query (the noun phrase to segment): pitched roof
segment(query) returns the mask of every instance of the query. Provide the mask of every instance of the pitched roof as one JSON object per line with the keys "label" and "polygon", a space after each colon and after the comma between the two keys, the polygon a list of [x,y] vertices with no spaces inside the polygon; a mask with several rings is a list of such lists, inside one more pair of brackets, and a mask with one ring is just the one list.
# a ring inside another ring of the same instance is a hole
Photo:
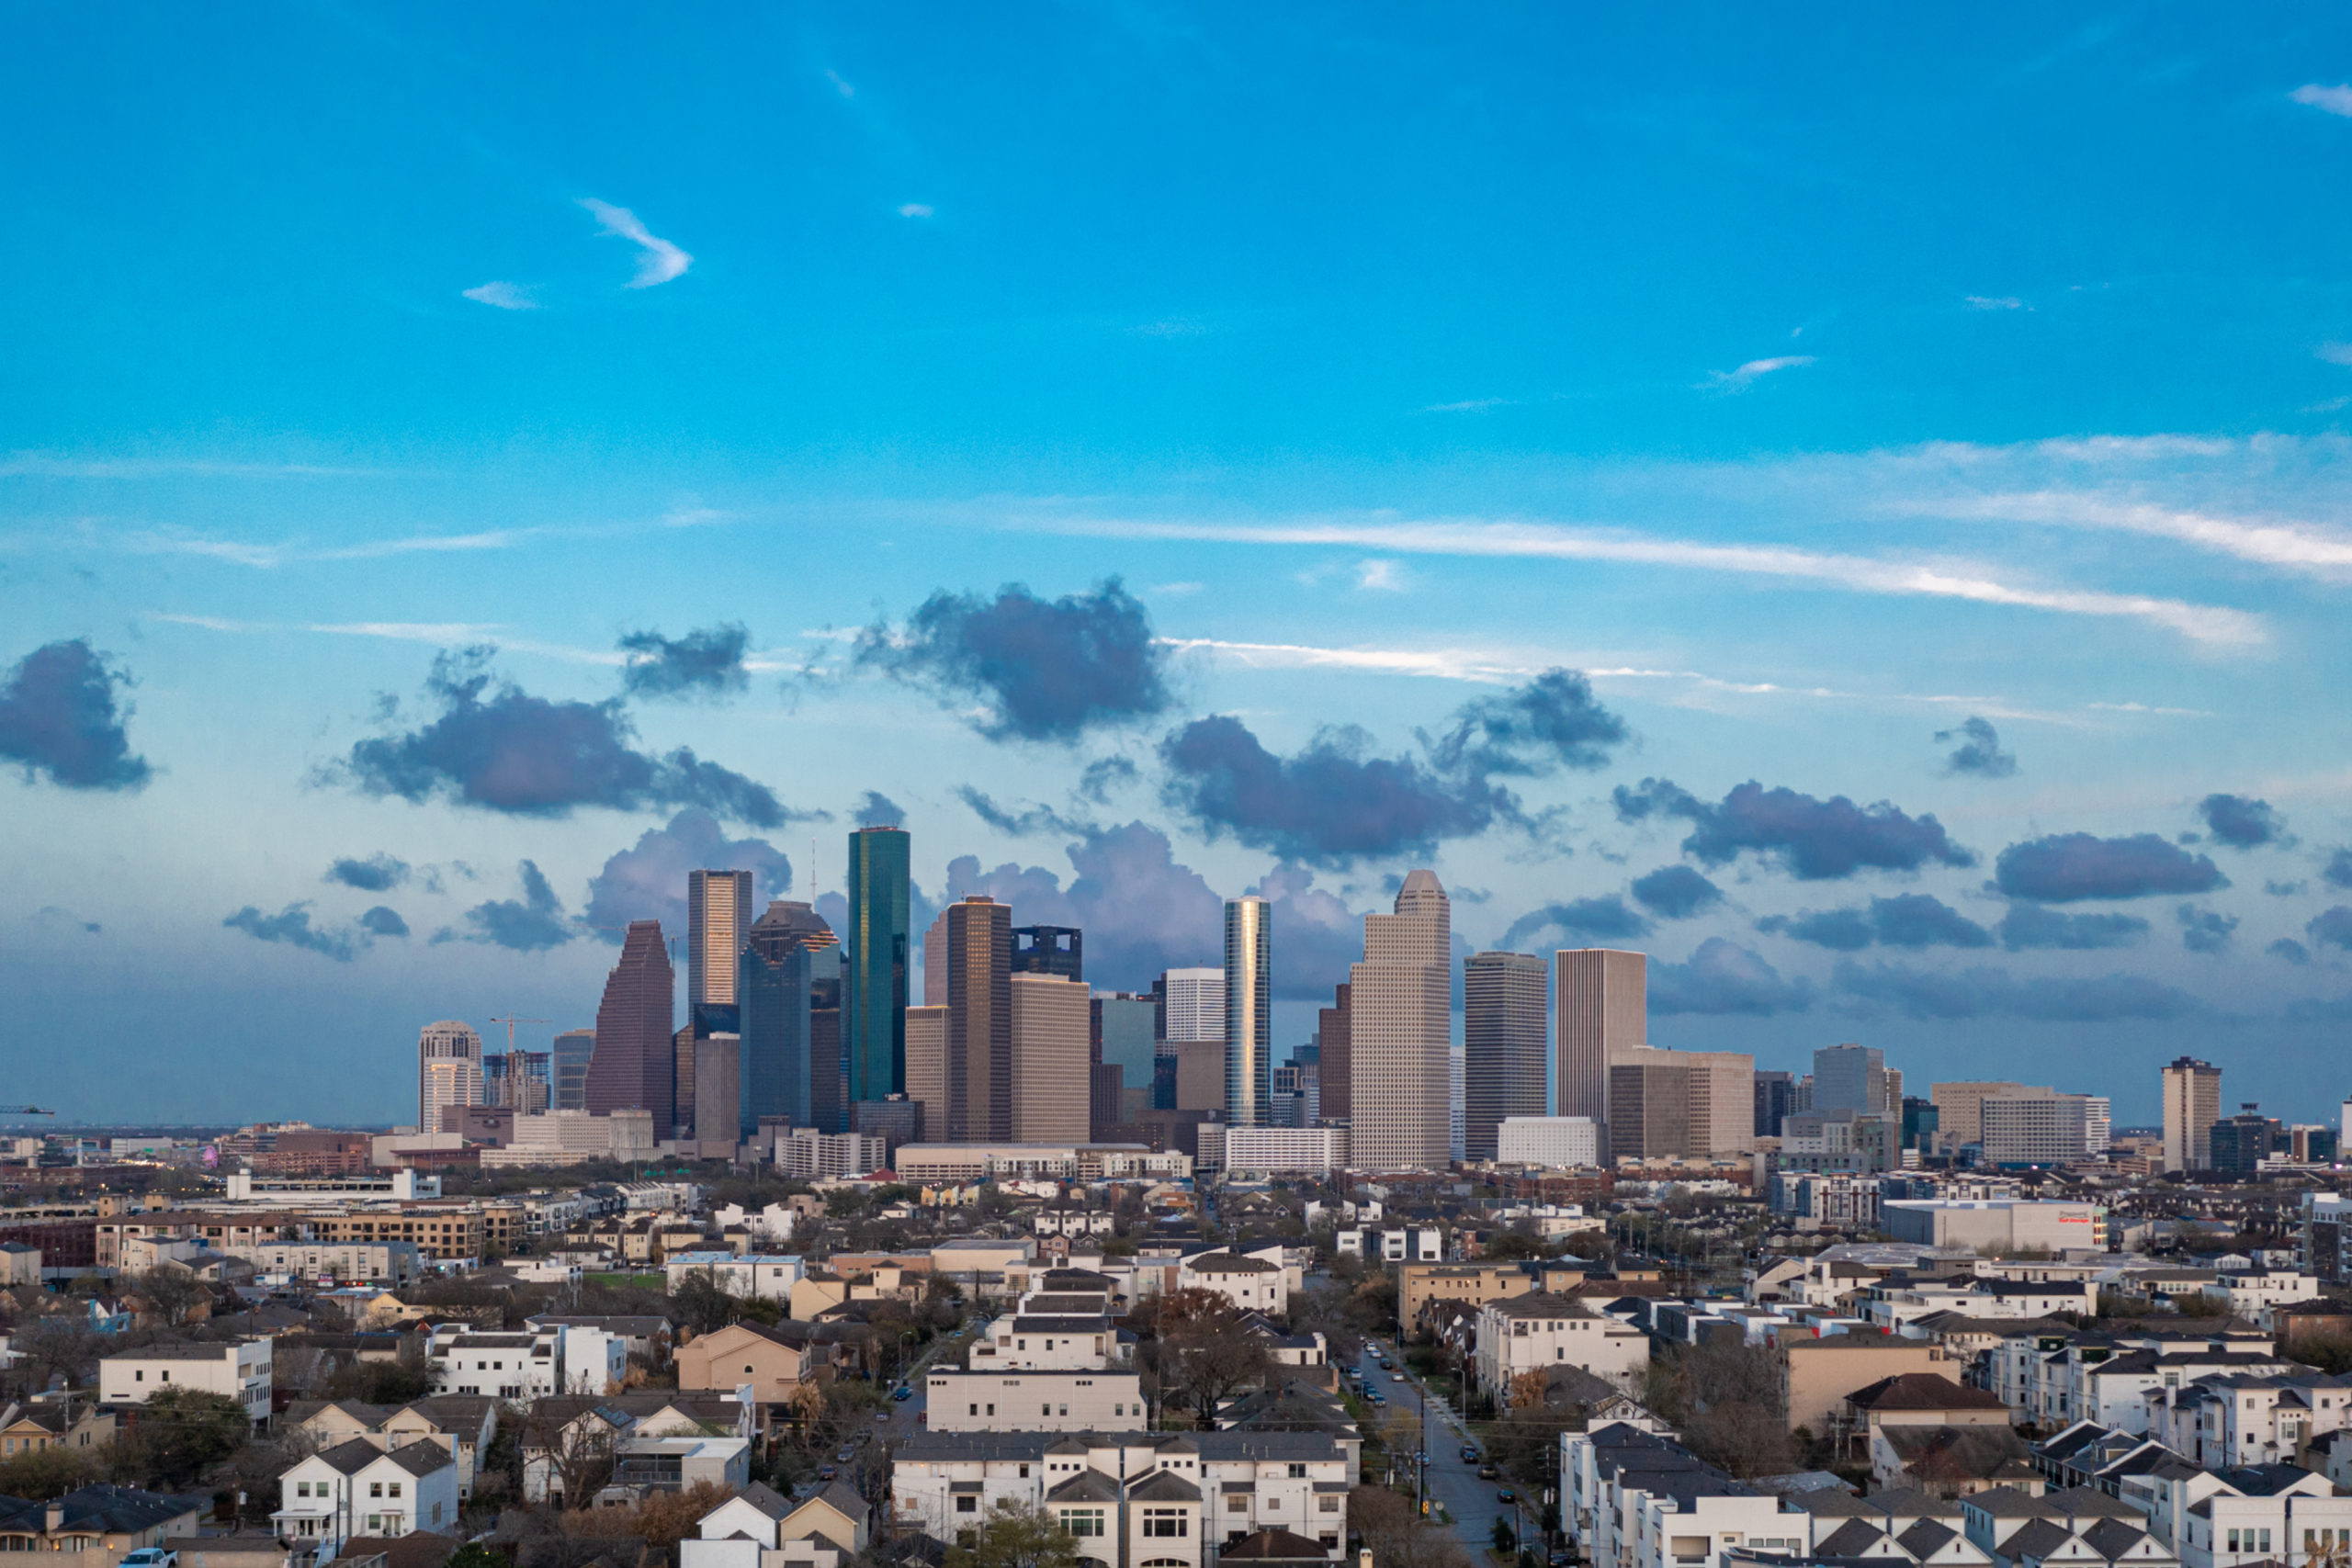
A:
{"label": "pitched roof", "polygon": [[[107,1483],[80,1488],[55,1500],[62,1514],[64,1532],[139,1532],[209,1507],[208,1496],[166,1495]],[[14,1498],[0,1499],[0,1530],[42,1535],[48,1533],[46,1520],[48,1503]]]}
{"label": "pitched roof", "polygon": [[1048,1503],[1099,1502],[1117,1502],[1119,1495],[1117,1484],[1110,1478],[1089,1467],[1048,1490],[1046,1496]]}
{"label": "pitched roof", "polygon": [[1258,1531],[1223,1548],[1219,1554],[1220,1561],[1298,1562],[1328,1562],[1329,1553],[1316,1541],[1277,1527]]}
{"label": "pitched roof", "polygon": [[736,1498],[751,1506],[763,1517],[773,1521],[779,1521],[789,1516],[795,1506],[792,1502],[762,1482],[752,1481],[735,1495]]}
{"label": "pitched roof", "polygon": [[1162,1469],[1131,1485],[1128,1490],[1131,1500],[1148,1502],[1200,1501],[1203,1495],[1200,1488],[1170,1471]]}
{"label": "pitched roof", "polygon": [[1989,1391],[1966,1387],[1939,1372],[1913,1372],[1884,1378],[1851,1393],[1849,1400],[1859,1411],[2007,1410],[2001,1398]]}

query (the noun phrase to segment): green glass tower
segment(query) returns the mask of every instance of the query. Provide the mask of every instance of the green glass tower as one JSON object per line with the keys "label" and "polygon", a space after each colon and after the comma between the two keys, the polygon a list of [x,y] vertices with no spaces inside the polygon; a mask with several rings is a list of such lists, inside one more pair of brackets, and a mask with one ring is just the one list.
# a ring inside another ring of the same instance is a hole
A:
{"label": "green glass tower", "polygon": [[865,827],[849,833],[846,884],[847,930],[842,934],[846,953],[842,975],[842,1045],[850,1101],[878,1100],[905,1090],[905,1034],[910,939],[910,838],[896,827]]}

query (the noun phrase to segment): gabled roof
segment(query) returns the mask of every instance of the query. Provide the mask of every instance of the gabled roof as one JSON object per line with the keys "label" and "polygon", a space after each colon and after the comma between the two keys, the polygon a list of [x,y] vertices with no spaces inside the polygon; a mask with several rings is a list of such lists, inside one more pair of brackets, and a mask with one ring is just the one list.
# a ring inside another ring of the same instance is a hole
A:
{"label": "gabled roof", "polygon": [[2027,1557],[2042,1558],[2062,1547],[2071,1539],[2074,1533],[2064,1525],[2047,1517],[2037,1517],[2027,1522],[2008,1537],[1999,1547],[2000,1556],[2018,1562]]}
{"label": "gabled roof", "polygon": [[1148,1502],[1199,1502],[1203,1495],[1200,1488],[1170,1471],[1159,1470],[1128,1487],[1130,1500]]}
{"label": "gabled roof", "polygon": [[[101,1484],[83,1487],[54,1500],[62,1514],[64,1533],[139,1532],[209,1507],[209,1497],[160,1494],[130,1487]],[[14,1498],[0,1499],[0,1530],[44,1535],[48,1503]]]}
{"label": "gabled roof", "polygon": [[2147,1539],[2148,1532],[2118,1518],[2102,1518],[2080,1532],[2082,1540],[2103,1557],[2112,1562]]}
{"label": "gabled roof", "polygon": [[1965,1387],[1939,1372],[1911,1372],[1885,1378],[1855,1392],[1849,1399],[1858,1411],[2007,1410],[2001,1398],[1989,1391]]}
{"label": "gabled roof", "polygon": [[1045,1497],[1048,1503],[1100,1502],[1115,1503],[1119,1498],[1119,1488],[1114,1481],[1091,1468],[1087,1468],[1048,1490]]}
{"label": "gabled roof", "polygon": [[1896,1537],[1897,1543],[1916,1560],[1924,1561],[1958,1537],[1959,1532],[1937,1519],[1922,1517]]}
{"label": "gabled roof", "polygon": [[1267,1528],[1223,1548],[1219,1555],[1221,1562],[1327,1562],[1329,1554],[1316,1541],[1284,1529]]}
{"label": "gabled roof", "polygon": [[1884,1529],[1866,1518],[1855,1517],[1847,1520],[1816,1545],[1815,1551],[1821,1555],[1855,1557],[1866,1555],[1873,1546],[1887,1537]]}
{"label": "gabled roof", "polygon": [[763,1517],[773,1521],[781,1521],[794,1510],[792,1502],[762,1482],[752,1481],[736,1494],[735,1499],[750,1505]]}

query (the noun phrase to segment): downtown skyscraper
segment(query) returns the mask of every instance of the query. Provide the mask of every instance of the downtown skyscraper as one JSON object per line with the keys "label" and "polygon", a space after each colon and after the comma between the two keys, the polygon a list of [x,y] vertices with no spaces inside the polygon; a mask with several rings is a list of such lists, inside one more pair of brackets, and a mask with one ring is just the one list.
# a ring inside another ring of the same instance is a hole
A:
{"label": "downtown skyscraper", "polygon": [[1267,1125],[1272,1071],[1271,907],[1262,897],[1248,897],[1227,901],[1225,906],[1225,1107],[1230,1125]]}
{"label": "downtown skyscraper", "polygon": [[1555,953],[1556,1061],[1557,1114],[1607,1122],[1609,1111],[1609,1069],[1616,1055],[1646,1044],[1646,957],[1641,953],[1601,949],[1562,950]]}
{"label": "downtown skyscraper", "polygon": [[1403,882],[1391,914],[1365,916],[1365,959],[1351,967],[1350,996],[1352,1092],[1351,1147],[1355,1167],[1371,1171],[1445,1168],[1450,1152],[1450,901],[1433,872],[1416,868]]}
{"label": "downtown skyscraper", "polygon": [[905,1016],[909,1002],[909,964],[911,943],[910,836],[897,827],[865,827],[849,833],[846,883],[847,929],[842,935],[845,954],[842,979],[843,1058],[848,1077],[843,1089],[846,1101],[879,1100],[905,1089]]}
{"label": "downtown skyscraper", "polygon": [[693,1007],[703,1004],[735,1005],[738,954],[742,951],[749,925],[753,918],[753,874],[747,870],[694,870],[689,872],[687,939],[688,959],[687,1006],[691,1019]]}
{"label": "downtown skyscraper", "polygon": [[946,1026],[944,1047],[945,1125],[941,1134],[925,1134],[938,1141],[1003,1141],[1012,1138],[1014,1117],[1012,1100],[1013,1075],[1011,908],[986,897],[971,897],[946,908]]}
{"label": "downtown skyscraper", "polygon": [[831,981],[837,995],[840,963],[838,939],[808,904],[776,899],[752,927],[738,962],[737,991],[741,1023],[739,1124],[743,1136],[754,1134],[762,1117],[786,1119],[794,1126],[818,1126],[815,1084],[839,1075],[818,1073],[815,1021],[822,982]]}
{"label": "downtown skyscraper", "polygon": [[1543,1117],[1546,1112],[1545,1072],[1547,965],[1536,955],[1505,952],[1485,952],[1467,959],[1464,971],[1464,1158],[1487,1161],[1498,1157],[1498,1126],[1508,1117]]}
{"label": "downtown skyscraper", "polygon": [[609,974],[599,1010],[586,1089],[586,1109],[596,1114],[633,1109],[650,1111],[656,1138],[666,1136],[676,1122],[673,1022],[675,977],[658,919],[629,922],[619,960]]}

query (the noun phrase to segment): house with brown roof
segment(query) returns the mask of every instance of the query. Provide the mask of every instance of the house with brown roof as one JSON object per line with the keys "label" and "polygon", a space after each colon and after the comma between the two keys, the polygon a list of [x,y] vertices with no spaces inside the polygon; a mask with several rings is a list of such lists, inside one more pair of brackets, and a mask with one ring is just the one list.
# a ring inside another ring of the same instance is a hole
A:
{"label": "house with brown roof", "polygon": [[789,1401],[805,1382],[831,1380],[833,1347],[809,1336],[808,1325],[786,1324],[769,1326],[740,1322],[696,1337],[677,1347],[674,1354],[680,1392],[729,1392],[750,1384],[753,1403],[767,1404]]}
{"label": "house with brown roof", "polygon": [[1950,1374],[1959,1367],[1941,1348],[1926,1342],[1867,1333],[1849,1333],[1812,1338],[1782,1337],[1780,1347],[1790,1430],[1804,1429],[1827,1434],[1851,1394],[1883,1380],[1909,1373]]}

